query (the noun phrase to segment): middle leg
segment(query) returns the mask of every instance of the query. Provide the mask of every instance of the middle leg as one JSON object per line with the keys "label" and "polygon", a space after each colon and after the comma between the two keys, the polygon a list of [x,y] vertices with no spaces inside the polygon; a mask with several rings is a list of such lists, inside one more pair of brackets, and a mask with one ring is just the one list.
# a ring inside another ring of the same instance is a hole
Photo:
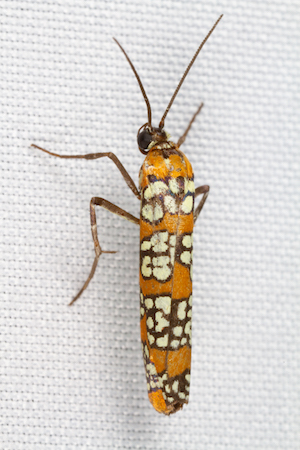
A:
{"label": "middle leg", "polygon": [[196,187],[195,194],[195,198],[199,195],[203,194],[203,196],[201,200],[196,208],[194,212],[194,223],[196,223],[196,221],[204,205],[209,193],[209,187],[208,185],[204,185],[197,188]]}
{"label": "middle leg", "polygon": [[69,306],[73,304],[81,295],[86,288],[88,287],[89,283],[93,277],[98,263],[99,258],[102,253],[117,253],[114,251],[104,251],[101,247],[98,238],[95,205],[100,206],[109,211],[117,215],[122,217],[131,222],[139,225],[140,220],[134,216],[103,198],[93,197],[90,203],[90,210],[91,228],[95,251],[95,258],[89,275],[82,288],[69,304]]}

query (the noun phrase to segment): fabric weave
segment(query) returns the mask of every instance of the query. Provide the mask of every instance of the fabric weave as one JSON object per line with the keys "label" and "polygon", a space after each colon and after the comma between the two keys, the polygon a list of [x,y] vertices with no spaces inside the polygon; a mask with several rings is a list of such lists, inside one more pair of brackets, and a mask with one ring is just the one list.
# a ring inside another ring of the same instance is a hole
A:
{"label": "fabric weave", "polygon": [[[15,0],[0,0],[1,16],[1,163],[0,192],[1,209],[0,384],[1,406],[0,449],[187,449],[290,450],[299,448],[299,288],[299,5],[292,0],[238,3],[227,1],[115,1],[107,2]],[[112,161],[61,160],[29,147],[32,142],[57,153],[72,154],[111,151],[117,155],[136,183],[143,157],[137,149],[136,132],[147,119],[145,104],[131,69],[111,37],[116,36],[130,56],[144,84],[152,106],[153,124],[157,125],[180,78],[202,39],[222,12],[223,19],[205,45],[168,114],[164,127],[177,142],[201,101],[205,103],[182,148],[193,165],[196,186],[208,184],[211,190],[194,232],[193,344],[190,404],[170,418],[157,414],[148,402],[139,333],[138,228],[102,210],[97,211],[99,238],[104,250],[118,250],[118,254],[102,254],[95,277],[82,297],[69,309],[68,303],[81,287],[91,269],[94,253],[90,230],[89,201],[92,196],[103,197],[137,216],[140,208]]]}

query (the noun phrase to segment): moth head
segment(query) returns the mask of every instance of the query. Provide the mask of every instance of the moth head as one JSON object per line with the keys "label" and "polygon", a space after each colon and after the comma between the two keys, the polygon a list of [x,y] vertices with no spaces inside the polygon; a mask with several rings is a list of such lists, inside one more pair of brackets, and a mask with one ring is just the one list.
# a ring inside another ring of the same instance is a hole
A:
{"label": "moth head", "polygon": [[155,144],[165,142],[168,140],[168,135],[164,130],[160,128],[150,127],[147,123],[142,126],[139,130],[137,136],[137,140],[139,149],[143,154],[147,154],[149,151]]}

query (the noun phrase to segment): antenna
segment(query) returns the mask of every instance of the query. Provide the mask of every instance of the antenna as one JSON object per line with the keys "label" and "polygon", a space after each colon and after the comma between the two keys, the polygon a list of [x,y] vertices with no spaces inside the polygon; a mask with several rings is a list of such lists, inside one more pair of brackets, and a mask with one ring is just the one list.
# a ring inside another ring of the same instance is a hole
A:
{"label": "antenna", "polygon": [[[212,33],[223,16],[223,13],[216,22],[210,31],[200,45],[197,50],[185,71],[166,109],[163,115],[159,124],[159,130],[163,129],[165,119],[179,91],[185,79],[191,68],[202,48]],[[151,129],[152,127],[151,123],[152,115],[150,103],[140,78],[134,66],[126,52],[116,38],[113,38],[125,56],[133,71],[137,80],[143,96],[147,107],[148,116],[148,120],[147,124]]]}
{"label": "antenna", "polygon": [[124,49],[115,37],[114,40],[120,48],[122,52],[123,52],[133,71],[135,75],[139,85],[145,101],[147,106],[148,116],[148,125],[151,129],[151,108],[149,100],[146,94],[145,90],[138,74],[134,66],[129,57]]}
{"label": "antenna", "polygon": [[201,50],[204,45],[212,33],[223,16],[223,13],[216,22],[210,31],[200,45],[197,50],[185,71],[167,107],[165,111],[159,124],[159,129],[162,129],[164,126],[164,122],[167,115],[179,91],[183,83],[193,64]]}

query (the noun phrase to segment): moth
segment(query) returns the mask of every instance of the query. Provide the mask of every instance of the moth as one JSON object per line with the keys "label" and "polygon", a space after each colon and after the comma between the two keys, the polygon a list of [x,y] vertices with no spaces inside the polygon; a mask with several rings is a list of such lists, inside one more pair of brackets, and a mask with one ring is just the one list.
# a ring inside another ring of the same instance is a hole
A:
{"label": "moth", "polygon": [[[142,347],[149,400],[157,412],[169,415],[181,409],[189,400],[191,357],[192,285],[193,229],[209,193],[209,186],[205,185],[195,188],[193,169],[188,159],[180,149],[195,119],[204,104],[201,104],[190,121],[184,133],[177,143],[172,142],[164,127],[165,119],[185,79],[203,46],[221,19],[222,14],[198,48],[186,69],[157,127],[153,127],[151,106],[137,71],[120,43],[114,38],[130,65],[139,85],[147,107],[148,121],[138,129],[137,141],[140,152],[146,156],[139,173],[139,188],[114,153],[109,152],[80,155],[62,155],[51,152],[33,144],[32,146],[53,156],[61,158],[78,158],[91,160],[106,157],[110,158],[119,170],[128,186],[141,203],[140,218],[135,217],[119,207],[100,197],[93,197],[90,202],[91,228],[95,252],[95,258],[89,276],[81,289],[70,304],[74,303],[81,295],[93,277],[101,254],[115,252],[102,250],[98,238],[95,206],[100,206],[113,213],[130,221],[140,227],[140,318]],[[195,199],[202,194],[200,202],[194,207]]]}

